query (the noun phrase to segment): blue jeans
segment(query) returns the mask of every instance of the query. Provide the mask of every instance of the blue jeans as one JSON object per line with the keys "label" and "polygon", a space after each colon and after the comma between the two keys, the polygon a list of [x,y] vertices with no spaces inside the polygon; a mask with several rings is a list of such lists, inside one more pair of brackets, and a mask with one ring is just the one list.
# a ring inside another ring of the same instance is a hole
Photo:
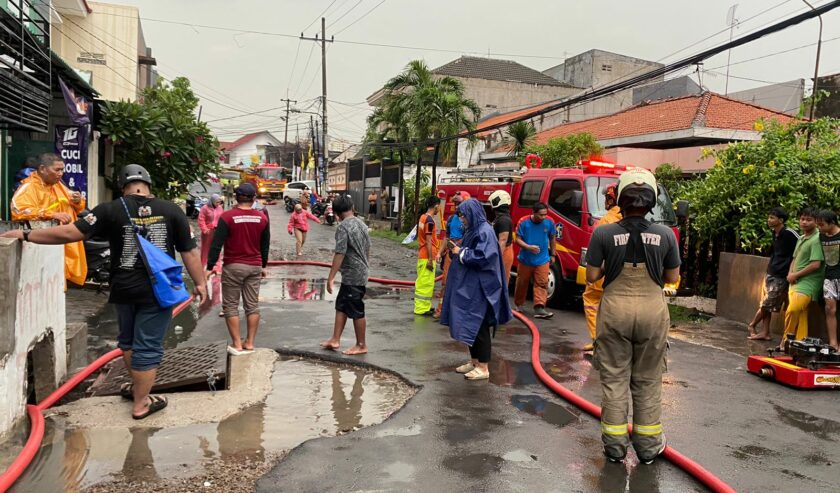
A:
{"label": "blue jeans", "polygon": [[163,354],[162,342],[172,319],[172,308],[161,309],[157,304],[144,304],[140,305],[128,304],[115,304],[119,326],[118,347],[124,351],[132,350],[131,365],[131,370],[142,371],[154,369],[161,365]]}

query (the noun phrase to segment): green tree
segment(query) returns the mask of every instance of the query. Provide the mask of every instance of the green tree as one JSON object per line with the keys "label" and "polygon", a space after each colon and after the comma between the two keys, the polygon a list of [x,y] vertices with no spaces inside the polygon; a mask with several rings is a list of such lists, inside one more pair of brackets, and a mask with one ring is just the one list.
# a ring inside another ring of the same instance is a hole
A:
{"label": "green tree", "polygon": [[670,163],[664,163],[657,167],[654,173],[658,183],[666,188],[672,200],[677,200],[680,196],[680,192],[684,181],[682,169],[678,166]]}
{"label": "green tree", "polygon": [[[103,135],[110,139],[115,146],[114,173],[127,164],[133,163],[140,164],[147,168],[153,179],[153,193],[157,196],[170,199],[182,195],[192,182],[205,179],[210,172],[217,172],[219,167],[219,143],[206,124],[198,121],[195,114],[199,101],[191,89],[187,78],[177,78],[169,84],[161,82],[145,90],[140,102],[119,101],[105,103],[101,127]],[[117,192],[116,181],[112,175],[107,181]]]}
{"label": "green tree", "polygon": [[[524,151],[525,155],[533,153],[539,155],[542,159],[542,168],[559,168],[575,166],[579,160],[601,154],[603,150],[591,134],[582,133],[549,139],[547,143],[527,146]],[[524,155],[521,160],[524,164]]]}
{"label": "green tree", "polygon": [[536,129],[531,121],[519,121],[508,126],[505,139],[506,143],[512,146],[511,154],[518,159],[522,156],[526,149],[532,142],[536,134]]}
{"label": "green tree", "polygon": [[[756,123],[756,128],[763,130],[763,137],[760,141],[734,143],[724,149],[704,152],[715,157],[715,164],[703,179],[687,182],[682,197],[690,201],[692,209],[696,212],[691,224],[700,237],[705,239],[736,237],[743,252],[764,251],[771,243],[771,234],[766,225],[767,211],[776,206],[781,206],[793,213],[807,206],[839,210],[840,204],[840,120],[825,118],[810,123],[800,122],[783,125],[773,121]],[[809,130],[811,134],[810,146],[806,149],[805,143]]]}
{"label": "green tree", "polygon": [[[406,153],[415,154],[419,172],[428,141],[454,135],[464,130],[473,131],[480,114],[480,109],[475,102],[466,97],[463,84],[455,78],[435,75],[422,60],[415,60],[410,62],[402,72],[388,81],[384,86],[385,94],[380,104],[368,118],[367,142],[372,144],[388,140],[394,142],[399,149],[401,162],[405,162]],[[451,139],[434,146],[433,166],[437,164],[440,153],[446,160],[454,156],[456,139]],[[419,189],[420,183],[416,178],[413,182],[414,192],[411,197],[412,209],[416,210],[421,194]],[[406,207],[402,214],[404,224],[407,219],[412,222],[416,219]]]}

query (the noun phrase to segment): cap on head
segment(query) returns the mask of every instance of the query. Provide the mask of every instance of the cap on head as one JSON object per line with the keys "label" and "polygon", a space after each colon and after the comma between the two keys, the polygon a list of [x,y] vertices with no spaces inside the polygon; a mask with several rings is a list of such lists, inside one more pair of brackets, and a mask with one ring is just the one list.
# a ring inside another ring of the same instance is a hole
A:
{"label": "cap on head", "polygon": [[123,188],[131,182],[139,181],[145,183],[150,186],[153,184],[149,173],[143,166],[136,164],[128,164],[120,170],[118,177],[118,181],[120,188]]}
{"label": "cap on head", "polygon": [[[655,205],[658,192],[656,179],[652,172],[643,168],[632,168],[623,173],[619,178],[617,199],[619,204],[622,208],[626,207],[653,208]],[[633,199],[629,198],[632,194]]]}
{"label": "cap on head", "polygon": [[510,194],[506,191],[502,190],[497,190],[491,194],[489,198],[489,202],[492,208],[497,208],[506,205],[510,206],[512,202]]}
{"label": "cap on head", "polygon": [[236,187],[234,191],[235,195],[247,197],[254,197],[256,194],[256,189],[253,184],[249,183],[243,183]]}

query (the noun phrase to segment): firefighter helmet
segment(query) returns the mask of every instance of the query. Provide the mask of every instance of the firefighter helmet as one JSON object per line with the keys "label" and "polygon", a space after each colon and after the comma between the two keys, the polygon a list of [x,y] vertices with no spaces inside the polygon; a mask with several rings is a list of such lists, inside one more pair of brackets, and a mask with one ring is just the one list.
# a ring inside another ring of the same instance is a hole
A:
{"label": "firefighter helmet", "polygon": [[502,190],[497,190],[490,195],[489,200],[491,207],[495,209],[501,206],[508,205],[508,207],[512,203],[510,194],[506,191]]}

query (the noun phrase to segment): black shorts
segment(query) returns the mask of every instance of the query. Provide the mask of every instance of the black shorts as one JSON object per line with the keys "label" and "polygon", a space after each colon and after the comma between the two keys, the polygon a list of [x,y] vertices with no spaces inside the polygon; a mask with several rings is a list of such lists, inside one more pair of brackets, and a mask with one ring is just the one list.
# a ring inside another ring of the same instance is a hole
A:
{"label": "black shorts", "polygon": [[353,320],[365,318],[365,307],[363,299],[366,292],[366,287],[342,284],[337,295],[335,307],[337,311],[344,313],[349,318]]}

